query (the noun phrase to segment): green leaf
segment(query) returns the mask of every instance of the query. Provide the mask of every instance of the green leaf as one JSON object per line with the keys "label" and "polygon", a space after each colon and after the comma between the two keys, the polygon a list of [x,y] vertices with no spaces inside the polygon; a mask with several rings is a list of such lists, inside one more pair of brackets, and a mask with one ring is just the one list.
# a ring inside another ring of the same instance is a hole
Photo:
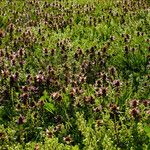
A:
{"label": "green leaf", "polygon": [[54,112],[56,108],[55,108],[54,104],[50,103],[45,103],[44,108],[48,111],[52,113],[54,113]]}
{"label": "green leaf", "polygon": [[43,95],[44,96],[41,96],[40,100],[44,100],[49,99],[49,96],[46,90],[45,92],[44,90]]}
{"label": "green leaf", "polygon": [[144,129],[147,134],[147,135],[150,139],[150,127],[149,126],[145,126]]}

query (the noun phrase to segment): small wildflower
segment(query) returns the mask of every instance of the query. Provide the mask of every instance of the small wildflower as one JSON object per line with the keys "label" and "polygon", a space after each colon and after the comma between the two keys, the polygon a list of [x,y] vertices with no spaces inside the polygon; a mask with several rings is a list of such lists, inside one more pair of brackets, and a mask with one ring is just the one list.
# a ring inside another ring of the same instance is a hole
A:
{"label": "small wildflower", "polygon": [[139,101],[135,99],[134,99],[130,101],[130,107],[135,108],[139,105]]}
{"label": "small wildflower", "polygon": [[150,110],[147,110],[146,112],[150,117]]}
{"label": "small wildflower", "polygon": [[93,96],[86,96],[88,97],[84,97],[84,103],[87,104],[94,104],[95,102],[95,100]]}
{"label": "small wildflower", "polygon": [[54,127],[53,131],[54,133],[60,131],[62,127],[62,124],[58,124],[58,125]]}
{"label": "small wildflower", "polygon": [[44,101],[40,100],[39,102],[38,100],[38,106],[42,106],[40,107],[44,106]]}
{"label": "small wildflower", "polygon": [[120,111],[119,113],[119,107],[115,104],[110,104],[109,108],[110,106],[110,118],[113,119],[119,120],[119,115]]}
{"label": "small wildflower", "polygon": [[114,113],[118,113],[119,109],[119,107],[115,104],[110,104],[110,111]]}
{"label": "small wildflower", "polygon": [[139,118],[139,113],[140,113],[138,109],[134,108],[132,109],[131,109],[130,113],[133,118]]}
{"label": "small wildflower", "polygon": [[96,120],[96,126],[99,127],[103,125],[104,124],[103,120],[98,120],[100,119]]}
{"label": "small wildflower", "polygon": [[120,85],[120,81],[119,80],[115,80],[114,79],[113,84],[115,87],[119,87]]}
{"label": "small wildflower", "polygon": [[71,144],[73,140],[72,139],[70,135],[67,136],[62,139],[68,144]]}
{"label": "small wildflower", "polygon": [[36,144],[34,150],[39,150],[40,148],[38,144]]}
{"label": "small wildflower", "polygon": [[24,116],[20,115],[20,117],[18,119],[17,123],[20,125],[25,123],[26,121]]}
{"label": "small wildflower", "polygon": [[4,139],[5,138],[5,134],[2,132],[0,132],[0,140]]}
{"label": "small wildflower", "polygon": [[4,37],[4,33],[0,28],[0,38],[3,38]]}
{"label": "small wildflower", "polygon": [[100,95],[104,97],[107,96],[107,91],[108,89],[104,87],[100,88]]}
{"label": "small wildflower", "polygon": [[48,138],[52,138],[53,137],[53,133],[47,129],[46,130],[46,134]]}
{"label": "small wildflower", "polygon": [[113,41],[115,40],[115,36],[111,36],[110,38],[112,42]]}
{"label": "small wildflower", "polygon": [[62,99],[62,97],[59,92],[54,92],[53,94],[52,92],[52,97],[55,101],[60,102]]}
{"label": "small wildflower", "polygon": [[102,110],[102,106],[101,105],[93,109],[94,112],[100,112]]}
{"label": "small wildflower", "polygon": [[143,103],[144,106],[146,107],[150,105],[150,100],[144,100]]}

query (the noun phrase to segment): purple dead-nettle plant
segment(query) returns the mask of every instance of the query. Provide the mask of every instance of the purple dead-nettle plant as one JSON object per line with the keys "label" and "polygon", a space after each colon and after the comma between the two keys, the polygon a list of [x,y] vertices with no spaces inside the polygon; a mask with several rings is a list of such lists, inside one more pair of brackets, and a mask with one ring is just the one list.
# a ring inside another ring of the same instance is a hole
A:
{"label": "purple dead-nettle plant", "polygon": [[96,91],[96,96],[101,97],[99,96],[106,97],[108,93],[108,87],[101,87],[101,89],[100,87],[98,91]]}
{"label": "purple dead-nettle plant", "polygon": [[46,135],[48,138],[52,138],[53,136],[53,132],[48,130],[47,128],[46,130]]}
{"label": "purple dead-nettle plant", "polygon": [[51,94],[53,100],[57,102],[58,102],[62,101],[62,97],[60,93],[61,92],[55,92]]}
{"label": "purple dead-nettle plant", "polygon": [[145,107],[149,107],[150,105],[150,100],[148,99],[144,100],[141,101],[141,102]]}
{"label": "purple dead-nettle plant", "polygon": [[140,117],[140,112],[138,108],[134,108],[130,110],[130,114],[132,118],[136,119],[140,119],[141,115]]}
{"label": "purple dead-nettle plant", "polygon": [[20,125],[24,124],[26,121],[25,117],[21,115],[20,116],[18,119],[17,123]]}
{"label": "purple dead-nettle plant", "polygon": [[114,87],[118,88],[123,84],[118,80],[114,80],[112,84],[113,84]]}
{"label": "purple dead-nettle plant", "polygon": [[103,108],[102,105],[100,105],[98,106],[93,108],[93,111],[96,112],[101,112]]}
{"label": "purple dead-nettle plant", "polygon": [[131,108],[137,108],[139,105],[139,100],[135,99],[134,99],[130,101],[129,104]]}
{"label": "purple dead-nettle plant", "polygon": [[71,136],[72,135],[68,135],[68,136],[63,137],[64,142],[68,144],[70,144],[74,141],[73,140]]}

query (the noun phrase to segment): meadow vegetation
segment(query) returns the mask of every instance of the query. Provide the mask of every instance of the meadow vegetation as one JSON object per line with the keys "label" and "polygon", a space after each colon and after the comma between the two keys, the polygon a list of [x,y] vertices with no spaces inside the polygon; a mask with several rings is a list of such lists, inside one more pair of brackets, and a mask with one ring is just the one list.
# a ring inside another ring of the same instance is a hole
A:
{"label": "meadow vegetation", "polygon": [[0,149],[3,150],[146,150],[150,149],[150,45],[150,2],[147,0],[47,0],[1,0],[0,3]]}

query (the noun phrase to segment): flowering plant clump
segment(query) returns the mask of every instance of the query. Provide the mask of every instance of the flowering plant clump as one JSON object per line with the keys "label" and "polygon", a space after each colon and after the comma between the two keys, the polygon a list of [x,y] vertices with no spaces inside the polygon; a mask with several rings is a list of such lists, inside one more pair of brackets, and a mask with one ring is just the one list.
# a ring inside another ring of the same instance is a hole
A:
{"label": "flowering plant clump", "polygon": [[73,1],[69,0],[26,0],[22,1],[14,0],[0,1],[0,149],[5,150],[81,150],[138,150],[146,150],[150,149],[150,96],[149,88],[150,74],[150,59],[149,16],[150,4],[148,0],[120,0],[116,1],[110,0],[77,0]]}

